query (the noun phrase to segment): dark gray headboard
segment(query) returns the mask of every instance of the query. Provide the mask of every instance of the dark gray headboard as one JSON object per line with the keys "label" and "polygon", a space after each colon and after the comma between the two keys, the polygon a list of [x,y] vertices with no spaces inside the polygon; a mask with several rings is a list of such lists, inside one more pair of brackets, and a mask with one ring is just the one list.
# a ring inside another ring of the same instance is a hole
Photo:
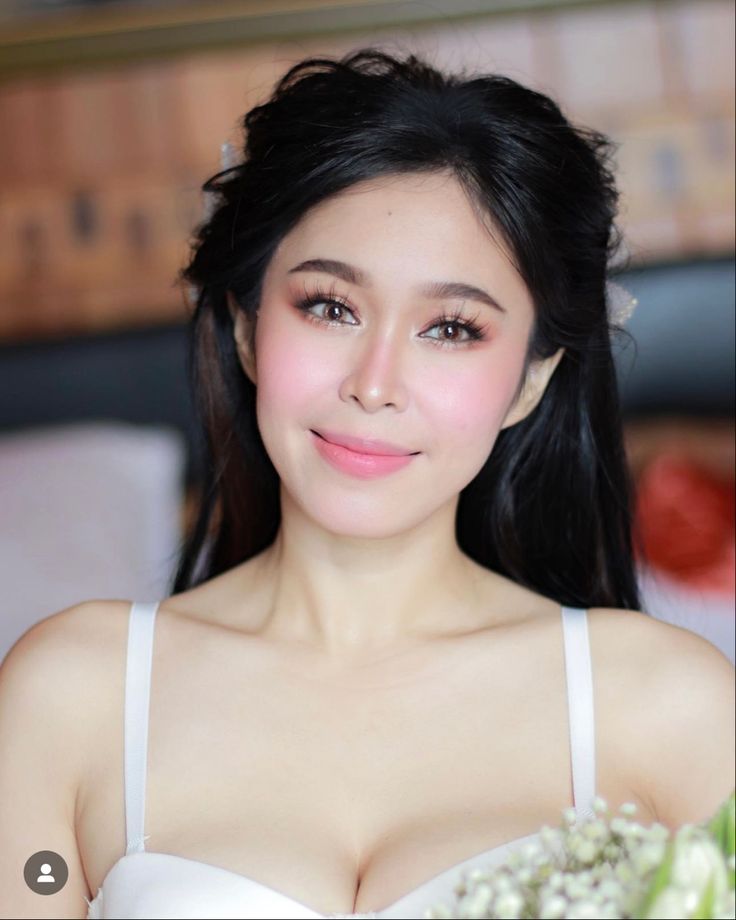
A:
{"label": "dark gray headboard", "polygon": [[[181,430],[189,445],[188,482],[198,477],[199,461],[194,445],[191,408],[185,376],[185,328],[179,325],[110,335],[0,346],[0,432],[37,426],[100,419],[122,420],[145,425],[166,425]],[[623,406],[628,416],[679,414],[731,416],[734,410],[734,256],[720,259],[640,268],[619,275],[617,279],[639,299],[639,305],[627,327],[638,344],[616,349]]]}
{"label": "dark gray headboard", "polygon": [[625,273],[618,278],[640,301],[626,327],[635,339],[637,348],[620,349],[616,356],[624,407],[629,414],[687,414],[732,416],[734,409],[736,331],[735,272],[734,258],[730,258],[644,268]]}

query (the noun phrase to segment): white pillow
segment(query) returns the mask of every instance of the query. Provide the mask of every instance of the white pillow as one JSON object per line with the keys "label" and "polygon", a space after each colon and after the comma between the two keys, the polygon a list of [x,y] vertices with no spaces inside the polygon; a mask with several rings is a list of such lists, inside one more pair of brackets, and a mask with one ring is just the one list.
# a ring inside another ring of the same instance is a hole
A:
{"label": "white pillow", "polygon": [[175,564],[180,541],[186,453],[183,435],[170,427],[145,427],[117,421],[102,421],[29,429],[0,436],[0,582],[3,600],[0,615],[0,661],[18,638],[37,621],[81,601],[93,599],[157,600],[163,597]]}

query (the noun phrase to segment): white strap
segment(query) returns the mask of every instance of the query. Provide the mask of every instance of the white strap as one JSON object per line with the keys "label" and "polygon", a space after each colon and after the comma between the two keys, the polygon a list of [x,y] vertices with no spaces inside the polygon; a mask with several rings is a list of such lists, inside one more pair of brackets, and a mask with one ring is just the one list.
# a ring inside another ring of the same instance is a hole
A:
{"label": "white strap", "polygon": [[594,816],[592,805],[596,792],[595,727],[592,669],[587,614],[587,610],[582,608],[562,607],[567,691],[574,805],[579,817]]}
{"label": "white strap", "polygon": [[133,603],[130,610],[128,637],[125,692],[124,735],[124,773],[126,829],[126,854],[144,851],[144,830],[149,704],[154,628],[158,603]]}

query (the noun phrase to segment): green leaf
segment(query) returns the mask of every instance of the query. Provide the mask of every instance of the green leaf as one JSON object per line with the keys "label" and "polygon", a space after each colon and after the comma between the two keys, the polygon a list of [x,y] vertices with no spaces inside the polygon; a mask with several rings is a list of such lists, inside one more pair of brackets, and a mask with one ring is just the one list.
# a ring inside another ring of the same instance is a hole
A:
{"label": "green leaf", "polygon": [[706,886],[702,896],[699,902],[691,916],[693,920],[712,920],[715,907],[715,878],[711,876]]}
{"label": "green leaf", "polygon": [[736,790],[734,790],[706,825],[708,830],[712,833],[719,847],[726,857],[733,855],[736,851]]}
{"label": "green leaf", "polygon": [[634,920],[646,920],[655,901],[670,883],[675,851],[674,840],[669,840],[666,845],[664,857],[662,862],[657,869],[648,890],[642,898],[638,908],[634,913]]}

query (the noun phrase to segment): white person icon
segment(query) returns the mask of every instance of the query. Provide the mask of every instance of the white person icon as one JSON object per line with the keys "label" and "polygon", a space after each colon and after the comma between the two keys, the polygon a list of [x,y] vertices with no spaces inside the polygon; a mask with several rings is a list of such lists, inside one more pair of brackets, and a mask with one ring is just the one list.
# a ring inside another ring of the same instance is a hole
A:
{"label": "white person icon", "polygon": [[52,868],[49,863],[43,863],[40,868],[41,873],[38,877],[36,881],[39,883],[54,883],[55,881],[54,877],[50,874]]}
{"label": "white person icon", "polygon": [[67,864],[63,857],[57,852],[48,850],[42,850],[33,854],[26,860],[23,873],[26,884],[33,892],[43,895],[51,895],[62,889],[67,882],[69,873]]}

